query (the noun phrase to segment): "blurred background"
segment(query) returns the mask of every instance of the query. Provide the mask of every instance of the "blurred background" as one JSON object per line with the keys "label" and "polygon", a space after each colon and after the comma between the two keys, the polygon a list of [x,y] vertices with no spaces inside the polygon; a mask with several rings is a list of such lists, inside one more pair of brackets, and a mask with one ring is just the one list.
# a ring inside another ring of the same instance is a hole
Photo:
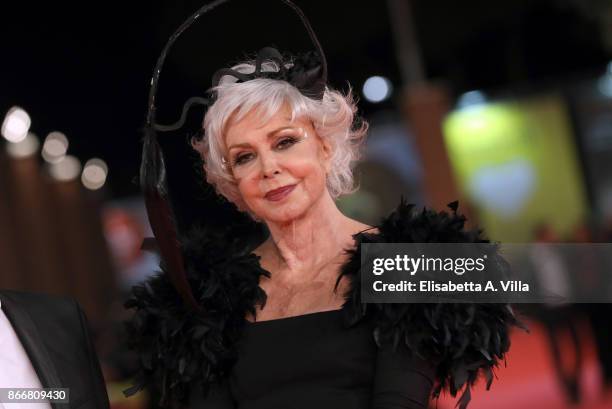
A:
{"label": "blurred background", "polygon": [[[372,125],[363,161],[356,167],[361,190],[339,202],[346,214],[372,224],[393,209],[402,195],[410,202],[442,210],[456,199],[472,225],[483,227],[492,239],[507,242],[610,242],[612,237],[612,0],[475,0],[299,1],[319,37],[328,57],[332,86],[357,95],[361,113]],[[0,287],[75,296],[88,314],[114,408],[154,408],[154,401],[144,394],[128,399],[122,397],[135,361],[123,347],[122,324],[128,313],[121,307],[130,288],[156,270],[156,256],[140,250],[143,239],[152,236],[137,183],[141,135],[152,68],[167,38],[203,1],[116,2],[65,4],[21,1],[3,6],[0,76],[0,118],[3,122],[0,151]],[[498,369],[499,380],[488,393],[478,389],[470,408],[612,408],[612,310],[610,304],[582,304],[555,308],[534,305],[524,311],[532,334],[515,333],[506,368]],[[213,72],[269,44],[294,53],[310,49],[309,41],[296,17],[272,0],[234,2],[205,18],[181,38],[169,56],[160,85],[160,122],[175,120],[187,97],[205,93]],[[196,162],[187,145],[187,134],[161,142],[187,165],[176,173],[190,184]],[[438,408],[454,407],[454,401],[446,396],[438,401]],[[593,271],[599,267],[586,254],[583,268]],[[611,271],[597,271],[609,278]]]}

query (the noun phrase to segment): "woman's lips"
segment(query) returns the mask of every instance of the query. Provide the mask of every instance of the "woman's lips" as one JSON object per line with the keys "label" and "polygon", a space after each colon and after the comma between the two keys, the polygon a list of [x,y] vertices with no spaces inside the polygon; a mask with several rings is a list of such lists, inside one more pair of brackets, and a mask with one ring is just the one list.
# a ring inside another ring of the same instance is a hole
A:
{"label": "woman's lips", "polygon": [[279,188],[271,191],[266,194],[265,197],[268,200],[273,201],[277,201],[281,200],[285,197],[294,189],[296,185],[294,184],[295,185],[290,185]]}

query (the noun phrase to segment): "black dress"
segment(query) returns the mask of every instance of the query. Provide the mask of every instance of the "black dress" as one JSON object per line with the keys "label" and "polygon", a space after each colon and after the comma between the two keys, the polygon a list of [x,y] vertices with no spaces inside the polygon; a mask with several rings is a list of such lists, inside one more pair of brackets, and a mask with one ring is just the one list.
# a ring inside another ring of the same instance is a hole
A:
{"label": "black dress", "polygon": [[364,321],[348,329],[343,322],[342,309],[271,320],[247,323],[242,340],[238,344],[238,359],[225,383],[214,385],[208,398],[203,402],[196,404],[192,401],[192,407],[218,409],[238,408],[243,409],[340,409],[344,408],[357,409],[375,408],[379,409],[426,408],[433,383],[435,368],[431,364],[413,356],[405,347],[393,353],[391,348],[377,348],[372,335],[373,328],[370,322]]}
{"label": "black dress", "polygon": [[[494,369],[502,362],[510,346],[509,326],[522,326],[508,304],[440,303],[418,304],[362,302],[361,243],[487,243],[480,230],[464,230],[465,218],[457,214],[457,203],[450,204],[453,214],[424,209],[419,211],[402,201],[396,210],[380,222],[377,234],[360,234],[355,237],[355,249],[340,270],[349,283],[342,310],[315,313],[275,320],[250,323],[244,319],[265,302],[265,293],[258,283],[266,273],[242,238],[250,237],[229,221],[225,231],[219,232],[204,225],[194,229],[182,242],[191,298],[204,313],[194,312],[188,297],[183,300],[169,272],[155,275],[134,289],[125,307],[136,310],[128,326],[130,344],[139,354],[139,366],[134,387],[126,392],[132,394],[146,387],[160,394],[162,404],[173,406],[190,403],[189,407],[198,409],[353,408],[427,408],[429,395],[437,396],[448,390],[453,397],[459,395],[458,408],[465,409],[470,400],[472,387],[482,374],[489,387],[494,378]],[[492,268],[486,271],[496,276],[506,268],[501,255],[496,253],[489,256]],[[208,396],[203,393],[202,387],[213,390]],[[392,342],[398,345],[394,352],[388,345]]]}

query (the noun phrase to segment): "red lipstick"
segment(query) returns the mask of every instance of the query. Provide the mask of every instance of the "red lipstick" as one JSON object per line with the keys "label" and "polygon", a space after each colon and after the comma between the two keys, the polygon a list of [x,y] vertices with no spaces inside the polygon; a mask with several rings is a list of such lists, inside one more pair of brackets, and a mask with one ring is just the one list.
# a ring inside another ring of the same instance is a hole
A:
{"label": "red lipstick", "polygon": [[279,201],[281,200],[288,195],[294,189],[296,185],[294,184],[295,185],[290,185],[275,189],[268,192],[265,196],[266,199],[272,201]]}

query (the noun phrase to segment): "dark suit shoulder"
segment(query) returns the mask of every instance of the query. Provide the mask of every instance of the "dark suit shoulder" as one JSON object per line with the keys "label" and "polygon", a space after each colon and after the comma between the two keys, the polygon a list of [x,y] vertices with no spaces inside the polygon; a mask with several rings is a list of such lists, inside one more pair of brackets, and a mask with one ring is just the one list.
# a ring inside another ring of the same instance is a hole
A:
{"label": "dark suit shoulder", "polygon": [[[22,310],[34,326],[36,335],[31,341],[42,345],[38,349],[48,356],[57,373],[61,387],[66,387],[70,389],[70,408],[89,409],[108,409],[108,400],[100,367],[90,335],[86,317],[76,300],[70,297],[8,290],[0,290],[0,299],[7,301],[7,307]],[[24,322],[14,322],[13,326],[20,326]]]}
{"label": "dark suit shoulder", "polygon": [[22,308],[28,310],[28,312],[36,311],[38,310],[52,312],[54,316],[74,316],[75,312],[76,301],[71,297],[67,296],[53,295],[41,293],[10,290],[0,290],[0,300],[2,296],[9,297]]}
{"label": "dark suit shoulder", "polygon": [[18,309],[24,312],[34,324],[42,342],[54,360],[64,363],[70,363],[75,364],[86,359],[87,355],[87,328],[84,324],[78,304],[72,297],[17,291],[0,291],[0,298],[4,298],[9,308]]}

